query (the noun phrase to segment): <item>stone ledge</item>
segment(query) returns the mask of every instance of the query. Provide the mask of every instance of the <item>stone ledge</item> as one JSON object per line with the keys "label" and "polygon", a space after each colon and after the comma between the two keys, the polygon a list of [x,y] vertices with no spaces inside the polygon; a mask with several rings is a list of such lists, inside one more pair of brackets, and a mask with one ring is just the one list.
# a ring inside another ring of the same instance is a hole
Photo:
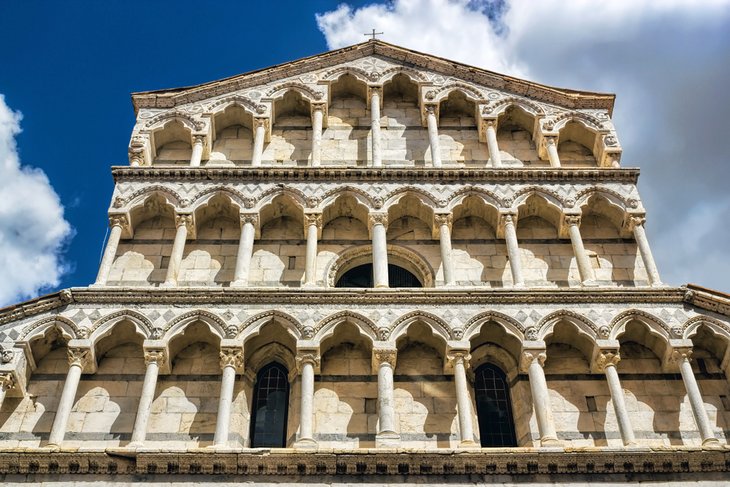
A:
{"label": "stone ledge", "polygon": [[547,450],[522,448],[489,450],[399,450],[393,449],[356,451],[326,450],[307,452],[291,449],[255,449],[232,451],[228,450],[202,449],[183,451],[137,451],[121,448],[102,451],[54,451],[42,448],[19,451],[0,451],[0,475],[15,474],[95,474],[114,475],[135,474],[140,475],[163,474],[217,474],[298,476],[357,475],[485,475],[531,476],[541,474],[596,475],[596,480],[607,475],[705,473],[730,471],[730,447],[707,449],[682,447],[669,449],[620,450],[616,449]]}

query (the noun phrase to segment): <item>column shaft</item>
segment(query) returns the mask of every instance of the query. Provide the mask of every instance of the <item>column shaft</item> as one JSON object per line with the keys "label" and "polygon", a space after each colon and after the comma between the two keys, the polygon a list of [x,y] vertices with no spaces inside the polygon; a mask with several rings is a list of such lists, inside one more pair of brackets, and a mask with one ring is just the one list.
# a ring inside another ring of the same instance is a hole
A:
{"label": "column shaft", "polygon": [[679,369],[687,392],[693,415],[701,437],[703,445],[707,443],[715,443],[718,441],[715,436],[713,431],[705,408],[703,399],[700,391],[688,356],[680,357]]}
{"label": "column shaft", "polygon": [[120,220],[115,220],[112,225],[107,243],[99,269],[95,285],[105,285],[107,282],[109,274],[115,258],[122,231],[122,224]]}
{"label": "column shaft", "polygon": [[389,287],[387,246],[386,231],[384,224],[380,222],[375,222],[372,227],[373,270],[374,287]]}
{"label": "column shaft", "polygon": [[516,231],[512,216],[508,215],[505,221],[504,231],[510,266],[514,287],[524,287],[524,280],[521,267],[521,260],[516,232]]}
{"label": "column shaft", "polygon": [[187,227],[185,220],[177,222],[176,234],[174,240],[169,262],[164,286],[173,286],[177,285],[177,280],[180,266],[184,253],[184,249],[187,236]]}
{"label": "column shaft", "polygon": [[231,417],[231,410],[236,374],[235,367],[231,364],[226,364],[223,368],[218,410],[214,442],[214,446],[226,446],[228,442]]}
{"label": "column shaft", "polygon": [[323,115],[323,111],[322,107],[317,107],[313,109],[312,116],[312,137],[311,160],[311,165],[314,167],[320,166],[321,160],[321,147],[322,137]]}
{"label": "column shaft", "polygon": [[11,373],[0,374],[0,408],[1,408],[7,393],[7,391],[13,388],[15,383],[13,377]]}
{"label": "column shaft", "polygon": [[440,238],[440,248],[443,266],[444,281],[446,286],[455,284],[455,279],[453,267],[452,251],[450,229],[448,223],[445,222],[440,224],[439,236]]}
{"label": "column shaft", "polygon": [[305,284],[311,286],[316,285],[316,265],[317,257],[318,235],[318,227],[316,219],[307,226],[306,263],[305,261]]}
{"label": "column shaft", "polygon": [[263,120],[255,120],[256,128],[255,128],[253,148],[252,160],[251,165],[257,167],[261,165],[264,144],[265,134],[266,129]]}
{"label": "column shaft", "polygon": [[255,231],[254,224],[249,220],[244,220],[241,231],[234,275],[234,280],[231,284],[231,286],[243,287],[248,285],[249,279],[250,264],[253,250]]}
{"label": "column shaft", "polygon": [[303,361],[301,371],[301,394],[300,417],[300,434],[299,441],[314,442],[313,437],[313,407],[314,385],[314,367],[312,361]]}
{"label": "column shaft", "polygon": [[548,157],[551,167],[561,167],[561,163],[559,158],[556,137],[548,137],[546,141],[546,145],[547,149]]}
{"label": "column shaft", "polygon": [[501,157],[498,145],[497,138],[495,123],[493,122],[487,122],[486,135],[488,147],[489,155],[492,167],[501,167]]}
{"label": "column shaft", "polygon": [[535,411],[542,446],[557,442],[557,436],[554,424],[547,385],[543,369],[537,357],[532,359],[529,365],[528,372],[533,404]]}
{"label": "column shaft", "polygon": [[195,167],[200,166],[202,158],[203,150],[203,141],[202,137],[195,137],[192,149],[190,164],[191,167]]}
{"label": "column shaft", "polygon": [[379,423],[378,434],[396,434],[395,427],[395,416],[394,401],[393,366],[388,362],[381,362],[378,369],[378,403]]}
{"label": "column shaft", "polygon": [[568,223],[568,229],[571,242],[578,266],[581,282],[585,284],[593,282],[595,279],[594,272],[587,254],[585,250],[579,228],[579,219],[571,219]]}
{"label": "column shaft", "polygon": [[371,132],[372,154],[372,167],[382,167],[382,157],[380,125],[380,94],[378,89],[371,89],[370,107],[371,109]]}
{"label": "column shaft", "polygon": [[438,123],[434,107],[430,105],[427,109],[427,127],[433,167],[442,167],[442,163],[440,145],[438,131]]}
{"label": "column shaft", "polygon": [[152,360],[147,363],[146,371],[141,393],[131,441],[131,445],[140,445],[145,441],[147,426],[150,415],[152,402],[153,402],[159,371],[159,365],[156,360]]}
{"label": "column shaft", "polygon": [[67,376],[61,396],[48,441],[48,445],[61,445],[65,436],[68,419],[73,406],[82,371],[82,366],[76,362],[70,365]]}
{"label": "column shaft", "polygon": [[461,443],[468,445],[474,443],[473,421],[472,414],[472,406],[471,399],[469,395],[468,386],[464,361],[463,357],[457,357],[454,364],[454,372],[457,403],[459,424],[460,428]]}
{"label": "column shaft", "polygon": [[624,445],[631,445],[636,443],[634,433],[625,401],[625,395],[620,383],[618,372],[614,364],[607,364],[604,370],[607,380],[611,397],[612,404],[616,415],[620,432]]}
{"label": "column shaft", "polygon": [[649,281],[652,286],[661,284],[661,280],[646,235],[643,223],[634,225],[633,233],[639,249],[642,260],[646,269]]}

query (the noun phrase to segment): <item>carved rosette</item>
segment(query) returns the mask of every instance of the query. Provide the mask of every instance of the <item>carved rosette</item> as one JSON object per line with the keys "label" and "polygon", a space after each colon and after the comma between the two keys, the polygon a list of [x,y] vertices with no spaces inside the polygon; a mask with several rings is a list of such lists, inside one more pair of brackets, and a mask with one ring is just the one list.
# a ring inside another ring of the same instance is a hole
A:
{"label": "carved rosette", "polygon": [[611,350],[601,350],[596,357],[596,368],[600,371],[604,371],[606,367],[611,366],[617,366],[621,359],[620,354],[618,350],[613,349]]}
{"label": "carved rosette", "polygon": [[386,364],[395,369],[397,357],[397,349],[373,349],[373,357],[374,365],[378,367]]}
{"label": "carved rosette", "polygon": [[15,380],[13,375],[9,372],[0,374],[0,391],[7,391],[15,387]]}
{"label": "carved rosette", "polygon": [[146,349],[144,352],[144,358],[146,366],[152,363],[156,363],[158,366],[162,366],[165,362],[166,358],[166,354],[164,349]]}
{"label": "carved rosette", "polygon": [[546,354],[544,350],[524,350],[520,357],[520,362],[519,366],[520,372],[524,373],[528,371],[529,368],[532,363],[536,362],[542,367],[546,359]]}
{"label": "carved rosette", "polygon": [[220,366],[222,370],[226,367],[232,367],[237,370],[240,370],[243,365],[243,353],[241,348],[225,347],[226,348],[221,348],[219,356],[220,358]]}
{"label": "carved rosette", "polygon": [[312,352],[299,352],[296,357],[296,364],[298,372],[301,374],[303,370],[304,364],[311,364],[317,370],[320,366],[320,361],[321,359],[318,353]]}
{"label": "carved rosette", "polygon": [[88,365],[91,359],[91,350],[87,348],[69,348],[67,352],[68,362],[70,366],[78,366],[83,369]]}

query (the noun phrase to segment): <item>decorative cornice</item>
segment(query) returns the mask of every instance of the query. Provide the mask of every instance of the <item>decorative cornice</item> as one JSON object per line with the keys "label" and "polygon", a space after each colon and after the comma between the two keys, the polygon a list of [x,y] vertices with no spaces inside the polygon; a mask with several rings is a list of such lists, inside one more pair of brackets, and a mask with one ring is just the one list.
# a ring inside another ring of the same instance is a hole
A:
{"label": "decorative cornice", "polygon": [[244,450],[229,452],[202,449],[195,451],[141,452],[122,448],[99,451],[50,452],[46,449],[29,449],[22,451],[0,452],[0,475],[59,475],[70,476],[94,474],[99,475],[183,475],[196,474],[266,476],[318,476],[350,475],[360,479],[365,475],[381,478],[394,475],[447,476],[477,475],[491,477],[496,475],[525,480],[536,475],[563,475],[569,482],[574,474],[580,483],[589,483],[585,476],[593,477],[597,481],[613,480],[624,483],[628,474],[637,481],[645,475],[653,480],[676,479],[678,474],[687,480],[718,479],[718,473],[730,472],[730,450],[674,447],[656,450],[629,451],[581,449],[568,452],[521,448],[475,451],[465,451],[441,449],[431,452],[421,450],[392,452],[370,449],[335,452],[305,452],[288,449],[272,449],[264,454]]}
{"label": "decorative cornice", "polygon": [[393,168],[303,167],[235,167],[145,166],[113,166],[112,171],[115,182],[138,181],[232,181],[240,182],[285,181],[319,181],[336,182],[369,181],[430,182],[446,183],[465,182],[551,182],[557,181],[584,182],[616,182],[636,184],[640,172],[638,168],[569,169],[561,168],[451,168],[417,168],[413,167]]}

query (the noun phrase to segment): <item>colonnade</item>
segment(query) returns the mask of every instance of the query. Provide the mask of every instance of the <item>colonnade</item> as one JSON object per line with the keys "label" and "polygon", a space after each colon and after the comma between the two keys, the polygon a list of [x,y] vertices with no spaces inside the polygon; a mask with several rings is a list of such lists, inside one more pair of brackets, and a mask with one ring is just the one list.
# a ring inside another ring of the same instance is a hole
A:
{"label": "colonnade", "polygon": [[[545,342],[529,341],[523,344],[518,371],[527,374],[530,386],[532,404],[535,414],[541,446],[552,447],[560,445],[553,417],[548,386],[543,368],[546,357]],[[373,373],[377,374],[378,406],[378,423],[375,446],[393,446],[398,444],[400,439],[397,429],[393,377],[398,350],[395,346],[387,344],[372,348]],[[221,382],[218,410],[213,446],[220,448],[228,447],[234,386],[237,376],[243,373],[243,346],[230,339],[224,339],[220,348]],[[296,363],[301,382],[299,433],[294,446],[298,448],[317,448],[313,429],[314,407],[314,381],[320,365],[319,348],[310,342],[297,348]],[[625,446],[635,446],[636,440],[616,366],[620,360],[619,344],[607,342],[595,350],[592,369],[605,374],[621,437]],[[447,361],[453,373],[461,447],[477,447],[473,422],[473,405],[467,373],[471,359],[468,346],[461,348],[451,346],[447,352]],[[170,357],[159,341],[149,340],[144,344],[146,371],[129,447],[139,447],[145,444],[147,427],[160,369]],[[49,445],[61,445],[65,436],[69,417],[73,407],[82,372],[92,358],[91,348],[68,347],[69,368],[48,441]],[[679,344],[670,348],[668,363],[679,369],[692,411],[703,445],[719,443],[713,432],[690,361],[692,347],[688,344]],[[1,390],[6,390],[7,381],[3,381]]]}
{"label": "colonnade", "polygon": [[[368,214],[368,222],[372,245],[372,263],[375,289],[389,287],[387,240],[388,212],[376,211]],[[241,230],[233,281],[230,287],[246,287],[249,283],[249,273],[256,231],[259,220],[259,213],[240,213]],[[514,288],[525,287],[516,228],[518,214],[514,209],[502,209],[499,214],[498,234],[504,237]],[[322,213],[308,211],[304,214],[306,246],[304,286],[309,287],[317,286],[316,270],[317,248],[322,228]],[[579,230],[581,218],[580,214],[564,214],[564,221],[578,267],[581,282],[585,286],[596,286],[595,276]],[[175,219],[176,231],[166,276],[163,286],[167,287],[176,286],[180,266],[184,253],[184,246],[194,224],[193,217],[191,213],[177,213]],[[456,283],[451,242],[452,213],[435,213],[433,223],[438,234],[443,270],[444,285],[452,286]],[[655,286],[662,284],[648,242],[644,228],[645,217],[641,216],[629,216],[629,227],[635,239],[648,276],[649,284]],[[111,229],[95,285],[106,285],[122,233],[122,227],[129,223],[125,215],[112,215],[109,220]]]}

